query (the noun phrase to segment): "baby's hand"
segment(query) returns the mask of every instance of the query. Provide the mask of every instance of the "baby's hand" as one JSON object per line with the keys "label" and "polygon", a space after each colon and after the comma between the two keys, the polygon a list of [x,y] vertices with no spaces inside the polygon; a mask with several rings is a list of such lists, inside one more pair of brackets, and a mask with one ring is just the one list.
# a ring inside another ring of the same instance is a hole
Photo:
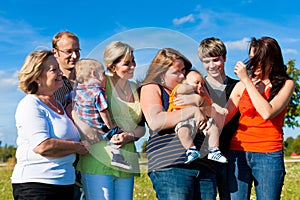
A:
{"label": "baby's hand", "polygon": [[212,106],[215,110],[216,112],[222,115],[227,115],[228,114],[228,110],[227,109],[222,107],[215,103],[213,103]]}

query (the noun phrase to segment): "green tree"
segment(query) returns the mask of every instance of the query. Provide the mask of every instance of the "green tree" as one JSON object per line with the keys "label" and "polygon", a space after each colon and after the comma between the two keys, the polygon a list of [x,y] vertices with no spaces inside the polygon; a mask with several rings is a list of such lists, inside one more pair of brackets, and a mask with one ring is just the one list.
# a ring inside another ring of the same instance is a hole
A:
{"label": "green tree", "polygon": [[283,146],[284,144],[284,153],[286,156],[290,156],[291,154],[292,152],[293,154],[292,143],[294,142],[294,138],[293,137],[289,137],[284,141]]}
{"label": "green tree", "polygon": [[295,152],[296,154],[300,154],[300,135],[298,135],[296,139],[292,142],[291,146],[294,153]]}
{"label": "green tree", "polygon": [[297,119],[298,116],[299,118],[300,112],[300,87],[299,82],[300,74],[300,70],[295,67],[295,60],[293,59],[289,59],[287,63],[287,72],[290,76],[295,82],[295,90],[292,95],[290,103],[289,103],[287,112],[285,118],[284,125],[290,128],[300,127],[300,125]]}

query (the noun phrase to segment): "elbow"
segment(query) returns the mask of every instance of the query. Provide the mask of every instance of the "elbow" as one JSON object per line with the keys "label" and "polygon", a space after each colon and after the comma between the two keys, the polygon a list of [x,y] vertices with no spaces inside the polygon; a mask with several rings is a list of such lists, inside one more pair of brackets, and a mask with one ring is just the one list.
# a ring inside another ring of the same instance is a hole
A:
{"label": "elbow", "polygon": [[42,156],[47,156],[48,152],[47,154],[48,151],[47,150],[40,147],[40,146],[36,146],[38,147],[34,148],[33,152],[34,150],[34,153],[38,154]]}
{"label": "elbow", "polygon": [[151,123],[148,124],[148,125],[151,130],[157,132],[161,130],[161,127],[157,124],[159,123],[153,122]]}
{"label": "elbow", "polygon": [[265,113],[260,116],[264,119],[262,120],[266,120],[264,121],[271,119],[272,117],[271,113]]}
{"label": "elbow", "polygon": [[37,146],[33,149],[34,153],[38,154],[42,156],[48,156],[50,151],[52,147],[52,146],[48,144],[44,144],[47,143],[47,140],[43,142]]}

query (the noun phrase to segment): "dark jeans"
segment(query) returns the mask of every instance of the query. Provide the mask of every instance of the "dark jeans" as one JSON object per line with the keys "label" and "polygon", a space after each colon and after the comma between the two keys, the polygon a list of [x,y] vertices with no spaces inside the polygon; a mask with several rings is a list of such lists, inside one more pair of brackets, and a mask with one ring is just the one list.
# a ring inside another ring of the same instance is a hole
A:
{"label": "dark jeans", "polygon": [[201,200],[211,200],[216,199],[216,177],[214,173],[208,170],[197,170],[178,168],[165,168],[153,171],[149,175],[153,185],[156,195],[159,200],[190,200],[194,199]]}
{"label": "dark jeans", "polygon": [[13,195],[15,200],[73,200],[73,195],[74,185],[57,185],[38,183],[22,183],[18,184],[12,184],[13,191]]}
{"label": "dark jeans", "polygon": [[228,187],[228,179],[227,170],[228,164],[226,163],[220,163],[216,162],[217,173],[216,178],[217,176],[217,187],[220,199],[221,200],[230,200],[230,193]]}

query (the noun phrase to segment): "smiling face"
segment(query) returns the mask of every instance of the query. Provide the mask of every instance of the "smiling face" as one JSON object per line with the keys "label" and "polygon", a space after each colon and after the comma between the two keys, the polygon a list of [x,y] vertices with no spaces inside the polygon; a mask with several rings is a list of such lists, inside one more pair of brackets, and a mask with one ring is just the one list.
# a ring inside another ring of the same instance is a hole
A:
{"label": "smiling face", "polygon": [[225,75],[224,66],[225,58],[222,57],[224,56],[219,56],[215,57],[204,57],[202,60],[203,66],[207,72],[207,76],[211,76],[212,78],[216,78],[220,76],[224,76]]}
{"label": "smiling face", "polygon": [[128,59],[124,58],[119,61],[118,63],[114,65],[113,70],[115,75],[116,75],[121,79],[123,79],[128,80],[133,78],[134,74],[134,72],[136,65],[135,59],[133,55],[131,55]]}
{"label": "smiling face", "polygon": [[42,65],[43,69],[44,68],[42,73],[38,78],[36,81],[39,85],[37,94],[38,93],[43,94],[53,95],[55,91],[63,86],[62,76],[62,72],[59,67],[58,63],[54,56],[49,56],[46,60]]}
{"label": "smiling face", "polygon": [[79,60],[80,56],[80,48],[78,40],[75,39],[67,36],[68,35],[63,35],[57,43],[57,44],[56,48],[53,48],[53,52],[57,60],[62,71],[66,74],[64,71],[67,70],[72,70],[74,67],[76,62]]}

